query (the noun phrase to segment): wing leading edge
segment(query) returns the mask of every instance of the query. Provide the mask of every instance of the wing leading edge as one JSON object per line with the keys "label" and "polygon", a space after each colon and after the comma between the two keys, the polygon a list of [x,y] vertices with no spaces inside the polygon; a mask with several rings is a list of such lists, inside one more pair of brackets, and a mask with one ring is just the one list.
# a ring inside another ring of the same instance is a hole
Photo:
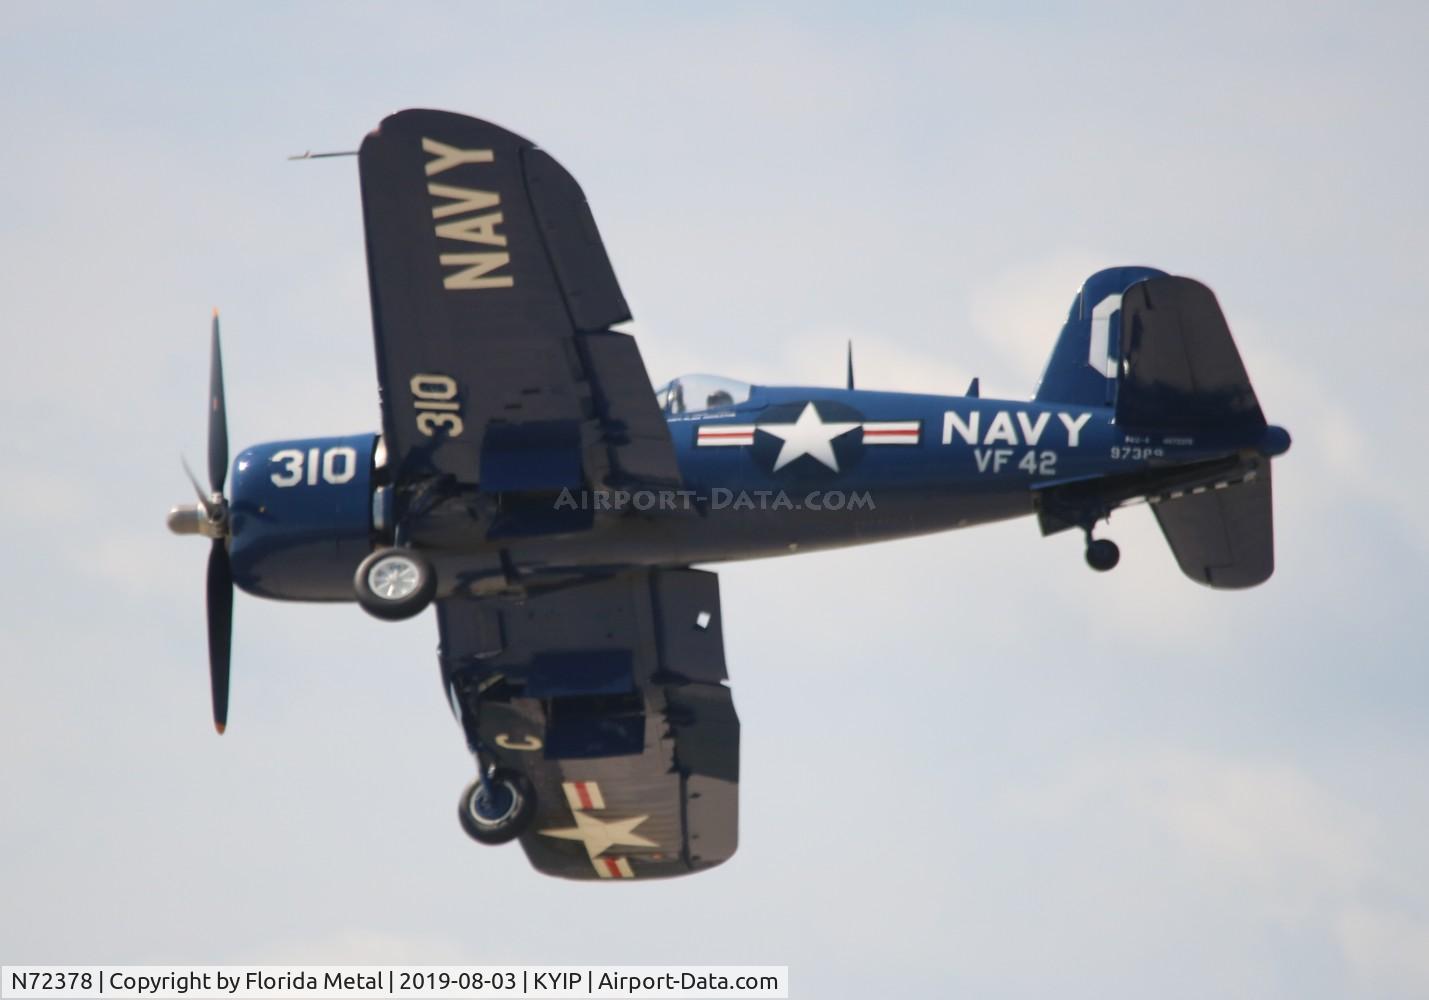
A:
{"label": "wing leading edge", "polygon": [[443,679],[470,741],[477,738],[499,765],[521,769],[534,786],[538,813],[520,842],[533,866],[546,874],[584,880],[669,877],[712,867],[731,857],[737,846],[738,722],[726,681],[717,578],[713,573],[689,570],[639,570],[528,595],[524,598],[449,598],[438,602]]}
{"label": "wing leading edge", "polygon": [[528,491],[617,482],[676,483],[679,479],[673,448],[633,337],[608,329],[630,316],[583,193],[568,171],[528,140],[489,123],[448,112],[409,109],[389,117],[362,143],[359,160],[383,424],[388,453],[399,482],[441,476],[491,492]]}

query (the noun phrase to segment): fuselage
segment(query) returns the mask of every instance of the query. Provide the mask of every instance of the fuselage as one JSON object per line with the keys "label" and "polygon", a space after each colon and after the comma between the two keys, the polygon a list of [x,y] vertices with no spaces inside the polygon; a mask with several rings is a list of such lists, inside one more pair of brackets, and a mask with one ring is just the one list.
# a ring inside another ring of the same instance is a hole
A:
{"label": "fuselage", "polygon": [[[676,566],[782,555],[943,531],[1034,513],[1039,492],[1078,481],[1199,462],[1253,448],[1272,455],[1284,449],[1276,427],[1252,441],[1179,433],[1126,433],[1114,424],[1112,408],[857,390],[751,386],[747,399],[666,414],[682,480],[679,486],[568,490],[540,501],[587,524],[578,530],[494,538],[472,498],[452,497],[426,517],[430,527],[412,538],[436,564],[443,592],[510,586],[514,579],[577,573],[634,565]],[[264,444],[241,453],[234,466],[232,555],[236,582],[250,592],[272,597],[315,600],[350,600],[352,571],[375,543],[391,529],[376,434]]]}

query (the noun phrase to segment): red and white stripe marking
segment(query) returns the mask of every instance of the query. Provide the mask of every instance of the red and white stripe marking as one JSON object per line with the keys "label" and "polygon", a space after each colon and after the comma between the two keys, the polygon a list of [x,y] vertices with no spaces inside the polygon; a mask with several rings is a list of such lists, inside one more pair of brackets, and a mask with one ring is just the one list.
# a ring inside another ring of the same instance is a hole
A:
{"label": "red and white stripe marking", "polygon": [[916,445],[919,441],[921,421],[882,422],[865,422],[862,426],[862,440],[864,445]]}
{"label": "red and white stripe marking", "polygon": [[635,877],[628,859],[623,857],[598,857],[592,860],[597,874],[600,878],[631,878]]}
{"label": "red and white stripe marking", "polygon": [[702,426],[697,429],[697,446],[747,446],[753,444],[755,432],[754,425],[713,424],[708,426]]}
{"label": "red and white stripe marking", "polygon": [[[921,421],[914,421],[866,422],[862,424],[862,442],[866,445],[916,445],[920,441]],[[713,424],[697,428],[697,446],[751,446],[754,442],[756,425]]]}
{"label": "red and white stripe marking", "polygon": [[601,810],[605,808],[605,802],[597,782],[589,781],[576,781],[574,782],[564,782],[562,786],[569,805],[572,811],[580,811]]}

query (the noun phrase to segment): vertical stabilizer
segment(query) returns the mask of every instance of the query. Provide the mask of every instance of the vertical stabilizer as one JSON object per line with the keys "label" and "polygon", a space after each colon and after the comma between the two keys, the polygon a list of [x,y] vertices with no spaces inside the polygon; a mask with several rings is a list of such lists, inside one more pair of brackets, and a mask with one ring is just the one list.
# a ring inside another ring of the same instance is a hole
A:
{"label": "vertical stabilizer", "polygon": [[1073,301],[1065,324],[1046,367],[1034,397],[1037,402],[1066,403],[1100,407],[1113,405],[1116,399],[1117,375],[1120,358],[1120,306],[1123,293],[1132,285],[1150,278],[1165,277],[1166,272],[1143,266],[1121,266],[1102,270],[1087,278]]}

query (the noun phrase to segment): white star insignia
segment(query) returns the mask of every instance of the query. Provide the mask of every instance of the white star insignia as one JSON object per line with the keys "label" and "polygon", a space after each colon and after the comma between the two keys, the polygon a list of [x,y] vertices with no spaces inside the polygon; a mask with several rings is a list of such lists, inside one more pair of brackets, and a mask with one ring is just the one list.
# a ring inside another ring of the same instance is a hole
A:
{"label": "white star insignia", "polygon": [[836,473],[840,469],[831,442],[837,437],[861,426],[859,422],[842,422],[826,423],[822,421],[813,403],[809,401],[794,423],[786,424],[758,424],[757,429],[778,437],[784,442],[772,470],[777,471],[804,455],[809,455]]}
{"label": "white star insignia", "polygon": [[659,847],[656,843],[633,832],[634,828],[648,819],[648,814],[621,820],[603,821],[582,811],[577,811],[572,814],[577,825],[573,827],[537,831],[542,835],[555,838],[581,841],[586,848],[590,858],[594,859],[612,846]]}

